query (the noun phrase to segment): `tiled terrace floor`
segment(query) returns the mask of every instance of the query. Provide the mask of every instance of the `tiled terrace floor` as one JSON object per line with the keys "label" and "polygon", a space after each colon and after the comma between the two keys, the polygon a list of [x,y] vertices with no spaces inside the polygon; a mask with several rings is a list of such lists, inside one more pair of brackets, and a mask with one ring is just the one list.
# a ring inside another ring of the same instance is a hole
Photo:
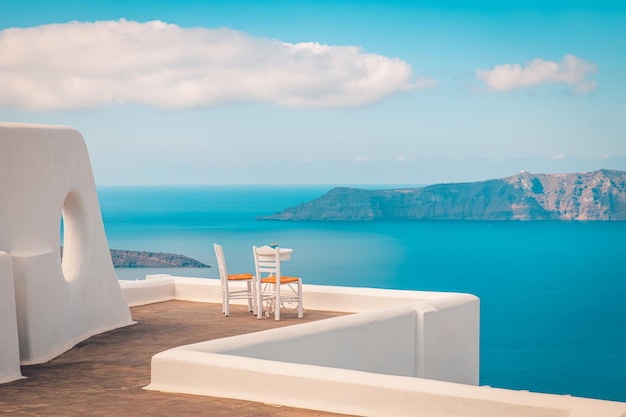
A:
{"label": "tiled terrace floor", "polygon": [[81,416],[152,416],[156,417],[211,416],[237,417],[242,416],[291,416],[295,417],[336,416],[335,414],[236,400],[149,391],[141,389],[150,383],[150,360],[154,354],[176,346],[334,317],[341,313],[306,311],[304,319],[297,319],[296,313],[285,313],[279,322],[269,319],[258,320],[240,306],[231,307],[231,317],[223,317],[218,304],[197,303],[181,301],[170,301],[131,308],[132,315],[137,324],[95,336],[79,344],[71,350],[47,363],[22,367],[22,374],[28,378],[0,385],[0,416]]}

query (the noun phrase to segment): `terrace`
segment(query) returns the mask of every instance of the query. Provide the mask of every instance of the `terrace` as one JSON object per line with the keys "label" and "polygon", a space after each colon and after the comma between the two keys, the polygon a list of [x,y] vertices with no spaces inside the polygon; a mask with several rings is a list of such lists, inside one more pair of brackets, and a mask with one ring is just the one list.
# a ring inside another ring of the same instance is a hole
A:
{"label": "terrace", "polygon": [[94,336],[80,343],[72,349],[47,363],[22,367],[22,373],[28,378],[0,385],[0,415],[23,416],[155,416],[191,415],[234,416],[331,416],[335,414],[231,399],[162,393],[143,389],[150,381],[150,361],[154,354],[176,346],[202,341],[288,326],[337,316],[336,313],[309,311],[303,321],[287,316],[280,323],[273,320],[254,320],[244,307],[235,306],[231,316],[226,320],[220,313],[221,305],[175,300],[130,308],[136,324]]}
{"label": "terrace", "polygon": [[[304,286],[305,320],[285,315],[283,321],[258,320],[243,310],[234,310],[230,318],[222,318],[219,305],[220,293],[218,280],[152,275],[145,280],[118,282],[110,258],[88,156],[81,134],[71,128],[0,123],[0,192],[4,197],[0,210],[0,380],[0,411],[17,415],[193,415],[329,415],[333,413],[373,416],[440,416],[626,416],[625,403],[479,387],[479,299],[467,294],[314,286]],[[62,262],[59,249],[60,217],[65,223],[65,242]]]}

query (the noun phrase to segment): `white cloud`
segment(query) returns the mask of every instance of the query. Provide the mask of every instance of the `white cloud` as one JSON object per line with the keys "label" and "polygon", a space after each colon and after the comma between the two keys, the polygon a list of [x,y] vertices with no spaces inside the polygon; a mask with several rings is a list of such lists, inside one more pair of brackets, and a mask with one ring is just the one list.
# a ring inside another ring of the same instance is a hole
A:
{"label": "white cloud", "polygon": [[490,70],[477,69],[476,74],[478,79],[484,81],[489,88],[499,91],[505,91],[549,83],[565,83],[571,85],[577,93],[587,93],[596,89],[597,85],[596,81],[586,79],[589,75],[597,72],[597,65],[573,55],[566,55],[561,62],[546,61],[538,57],[522,66],[518,64],[506,64],[497,66]]}
{"label": "white cloud", "polygon": [[311,42],[294,44],[254,37],[229,29],[184,28],[158,21],[141,23],[123,20],[88,23],[75,22],[27,28],[11,28],[0,31],[0,107],[12,107],[28,110],[50,110],[100,106],[112,103],[139,103],[166,108],[183,108],[199,106],[214,106],[232,102],[262,102],[288,107],[315,107],[360,106],[379,101],[396,92],[431,87],[435,82],[429,79],[414,79],[410,65],[402,60],[364,52],[355,46],[329,46]]}

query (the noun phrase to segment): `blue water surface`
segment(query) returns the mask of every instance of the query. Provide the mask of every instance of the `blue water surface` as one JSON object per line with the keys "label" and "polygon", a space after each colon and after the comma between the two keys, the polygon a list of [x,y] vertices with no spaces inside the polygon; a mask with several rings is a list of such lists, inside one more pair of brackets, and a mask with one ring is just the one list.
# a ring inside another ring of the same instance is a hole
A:
{"label": "blue water surface", "polygon": [[[213,242],[222,243],[231,272],[251,271],[253,267],[251,247],[275,242],[294,249],[292,260],[284,266],[289,274],[302,276],[305,283],[326,285],[462,292],[474,294],[481,299],[481,329],[480,384],[497,387],[626,401],[626,222],[480,222],[472,221],[364,222],[293,222],[257,221],[256,216],[270,214],[320,196],[332,186],[212,186],[208,187],[99,187],[99,197],[110,248],[180,253],[214,266]],[[116,269],[120,279],[141,279],[147,272],[218,278],[217,268],[203,269]]]}

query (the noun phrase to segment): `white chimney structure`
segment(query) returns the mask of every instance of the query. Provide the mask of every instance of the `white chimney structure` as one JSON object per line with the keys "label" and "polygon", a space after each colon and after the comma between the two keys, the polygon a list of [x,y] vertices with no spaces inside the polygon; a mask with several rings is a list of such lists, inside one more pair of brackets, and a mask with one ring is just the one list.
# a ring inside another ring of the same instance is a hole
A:
{"label": "white chimney structure", "polygon": [[[83,137],[77,130],[68,127],[25,124],[0,123],[0,383],[21,378],[20,365],[43,363],[57,356],[93,335],[132,324],[130,312],[117,280],[106,239],[91,165]],[[61,242],[61,224],[65,232]],[[64,247],[62,258],[60,246]]]}

